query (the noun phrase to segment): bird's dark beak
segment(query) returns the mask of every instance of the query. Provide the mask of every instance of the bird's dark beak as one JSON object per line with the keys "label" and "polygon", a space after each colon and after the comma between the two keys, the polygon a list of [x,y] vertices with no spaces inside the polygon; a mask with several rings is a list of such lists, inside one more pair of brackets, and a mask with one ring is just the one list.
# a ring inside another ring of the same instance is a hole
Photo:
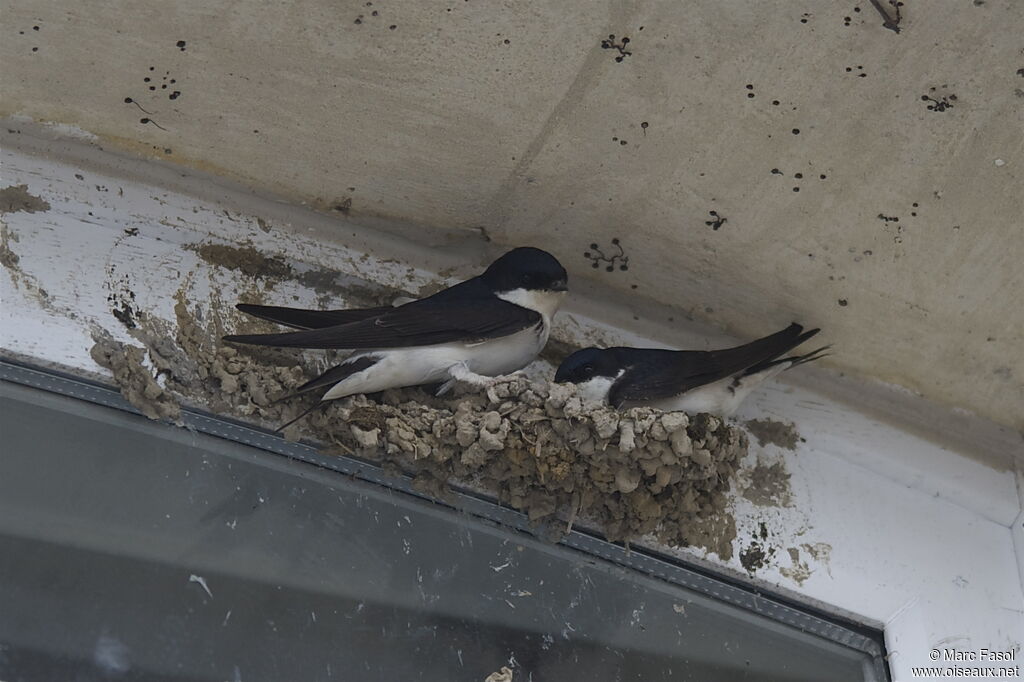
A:
{"label": "bird's dark beak", "polygon": [[558,280],[553,283],[550,288],[551,291],[560,292],[567,292],[568,290],[567,280]]}

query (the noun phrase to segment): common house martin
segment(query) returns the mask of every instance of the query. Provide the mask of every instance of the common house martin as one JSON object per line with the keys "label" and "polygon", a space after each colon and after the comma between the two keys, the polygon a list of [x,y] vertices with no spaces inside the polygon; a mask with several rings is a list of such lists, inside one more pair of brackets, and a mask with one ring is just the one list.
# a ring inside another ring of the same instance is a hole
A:
{"label": "common house martin", "polygon": [[664,410],[678,410],[693,413],[710,413],[725,417],[731,416],[756,386],[787,369],[822,357],[828,346],[817,349],[808,354],[780,357],[818,333],[819,329],[804,331],[801,325],[794,323],[785,329],[747,344],[731,348],[708,351],[681,351],[627,347],[587,348],[574,352],[563,361],[556,372],[555,381],[576,383],[584,399],[593,402],[606,402],[615,407],[649,406]]}
{"label": "common house martin", "polygon": [[494,261],[483,273],[430,296],[395,307],[321,311],[245,304],[235,306],[243,312],[299,330],[287,333],[225,336],[227,342],[268,346],[314,349],[349,349],[357,351],[342,362],[296,389],[297,394],[329,386],[320,401],[394,388],[446,382],[444,388],[459,380],[484,386],[494,377],[521,369],[534,360],[548,340],[553,318],[567,292],[567,273],[557,259],[548,252],[530,246],[511,250]]}

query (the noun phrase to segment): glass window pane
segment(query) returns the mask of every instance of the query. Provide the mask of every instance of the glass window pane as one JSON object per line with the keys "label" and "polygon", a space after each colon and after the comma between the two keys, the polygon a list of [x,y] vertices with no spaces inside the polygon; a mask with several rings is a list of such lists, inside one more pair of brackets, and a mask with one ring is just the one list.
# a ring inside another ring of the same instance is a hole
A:
{"label": "glass window pane", "polygon": [[483,680],[506,665],[517,680],[717,680],[836,681],[873,679],[868,655],[695,592],[412,496],[248,446],[157,423],[119,410],[2,382],[0,492],[0,679],[47,679],[244,680]]}

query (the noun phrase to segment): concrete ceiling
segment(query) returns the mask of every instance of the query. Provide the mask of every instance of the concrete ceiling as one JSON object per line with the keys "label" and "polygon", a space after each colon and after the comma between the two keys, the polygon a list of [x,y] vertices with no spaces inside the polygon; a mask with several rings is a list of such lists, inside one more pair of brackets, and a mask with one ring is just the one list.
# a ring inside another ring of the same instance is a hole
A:
{"label": "concrete ceiling", "polygon": [[[677,307],[685,314],[745,338],[765,334],[794,319],[823,327],[837,352],[827,361],[840,370],[899,384],[938,402],[966,408],[1011,427],[1024,429],[1024,134],[1024,3],[1013,0],[906,0],[899,33],[886,29],[870,1],[771,1],[633,2],[316,0],[288,5],[255,1],[45,3],[4,0],[0,113],[71,124],[98,135],[102,144],[238,179],[266,193],[357,216],[378,217],[424,230],[462,228],[506,244],[533,243],[554,251],[576,277]],[[598,253],[619,254],[615,238],[628,258],[628,270],[591,267]]]}

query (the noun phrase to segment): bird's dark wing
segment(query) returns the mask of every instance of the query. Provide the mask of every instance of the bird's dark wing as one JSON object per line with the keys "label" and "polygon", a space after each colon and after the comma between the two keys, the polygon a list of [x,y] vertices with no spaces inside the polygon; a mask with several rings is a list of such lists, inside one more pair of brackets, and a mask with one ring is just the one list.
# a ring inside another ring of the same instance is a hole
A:
{"label": "bird's dark wing", "polygon": [[[330,368],[320,375],[298,387],[293,393],[275,400],[275,404],[294,398],[309,391],[326,386],[331,386],[358,372],[366,369],[376,364],[379,360],[373,357],[360,357]],[[283,424],[274,433],[282,432],[286,428],[305,417],[312,412],[326,404],[322,399],[289,421]]]}
{"label": "bird's dark wing", "polygon": [[488,296],[428,298],[390,309],[380,315],[360,321],[313,330],[279,334],[225,336],[225,340],[231,342],[284,347],[334,349],[396,348],[438,344],[460,341],[467,342],[479,341],[504,336],[538,325],[542,319],[539,313],[488,295]]}
{"label": "bird's dark wing", "polygon": [[362,356],[330,368],[318,376],[306,382],[300,386],[291,394],[279,400],[284,400],[315,389],[327,386],[332,386],[357,373],[375,365],[380,358]]}
{"label": "bird's dark wing", "polygon": [[617,407],[628,401],[654,400],[672,397],[706,384],[734,375],[749,367],[768,362],[793,348],[817,333],[818,328],[804,333],[801,325],[794,323],[784,330],[744,345],[732,348],[712,351],[674,351],[643,349],[616,349],[627,369],[611,387],[608,398],[610,404]]}
{"label": "bird's dark wing", "polygon": [[383,307],[359,309],[335,310],[310,310],[286,307],[245,304],[236,304],[237,309],[247,314],[290,327],[300,329],[316,329],[350,323],[377,316],[389,311],[392,307]]}

